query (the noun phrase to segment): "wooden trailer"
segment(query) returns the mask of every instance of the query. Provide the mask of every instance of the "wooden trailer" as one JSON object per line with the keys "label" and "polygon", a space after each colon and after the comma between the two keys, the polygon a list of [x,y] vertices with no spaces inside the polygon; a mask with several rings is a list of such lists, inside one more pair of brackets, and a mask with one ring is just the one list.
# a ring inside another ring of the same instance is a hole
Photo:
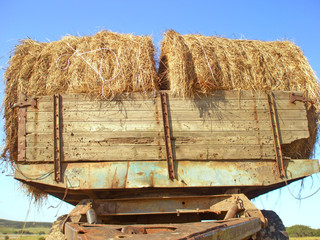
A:
{"label": "wooden trailer", "polygon": [[84,94],[65,94],[24,99],[22,95],[20,101],[13,106],[19,108],[18,160],[15,165],[15,178],[40,190],[77,206],[68,218],[69,224],[77,224],[82,221],[89,209],[94,209],[97,223],[173,223],[199,221],[209,219],[225,219],[229,211],[232,217],[257,217],[261,224],[260,228],[266,226],[266,222],[260,211],[248,200],[302,178],[319,172],[318,160],[295,158],[303,149],[310,138],[311,125],[308,116],[310,101],[298,92],[275,91],[271,92],[255,91],[224,91],[220,90],[211,95],[185,99],[175,97],[167,91],[144,94],[136,93],[124,94],[110,101],[93,99]]}

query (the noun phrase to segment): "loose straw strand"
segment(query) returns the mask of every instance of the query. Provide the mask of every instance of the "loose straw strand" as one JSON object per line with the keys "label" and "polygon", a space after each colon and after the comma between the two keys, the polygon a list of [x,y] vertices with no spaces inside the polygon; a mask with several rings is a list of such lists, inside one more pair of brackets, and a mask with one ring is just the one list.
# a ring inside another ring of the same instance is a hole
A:
{"label": "loose straw strand", "polygon": [[[72,54],[64,54],[60,56],[59,57],[56,62],[56,63],[58,67],[58,63],[63,56],[68,55],[72,55],[67,59],[67,64],[65,68],[60,68],[60,70],[67,70],[70,65],[70,59],[75,55],[79,57],[92,68],[92,69],[99,77],[102,81],[102,89],[101,89],[103,97],[107,100],[111,100],[114,98],[115,94],[113,90],[110,86],[110,82],[114,80],[120,74],[121,70],[121,66],[119,62],[119,60],[115,52],[111,49],[106,47],[93,50],[85,52],[79,53],[79,50],[74,49],[69,43],[65,43],[75,52]],[[111,52],[115,58],[117,63],[118,69],[118,71],[116,75],[111,78],[106,80],[102,75],[101,72],[103,58],[101,58],[100,64],[99,71],[89,62],[82,55],[94,52],[101,51],[106,50]],[[107,86],[110,90],[112,94],[112,98],[107,98],[104,93],[104,87]]]}
{"label": "loose straw strand", "polygon": [[207,63],[212,75],[214,81],[217,85],[217,83],[216,79],[213,73],[213,71],[210,65],[207,55],[202,43],[199,38],[195,35],[194,37],[197,39],[201,46],[205,56]]}

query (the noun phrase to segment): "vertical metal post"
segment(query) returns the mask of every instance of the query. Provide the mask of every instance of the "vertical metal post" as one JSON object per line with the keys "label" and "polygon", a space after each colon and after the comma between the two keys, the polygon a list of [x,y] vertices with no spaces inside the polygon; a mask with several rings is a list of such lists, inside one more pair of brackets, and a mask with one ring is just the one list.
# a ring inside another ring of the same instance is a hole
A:
{"label": "vertical metal post", "polygon": [[162,111],[163,120],[165,137],[166,150],[167,156],[168,169],[169,175],[169,177],[172,181],[175,177],[173,161],[172,146],[170,129],[168,113],[167,98],[167,93],[163,92],[160,92],[161,101]]}
{"label": "vertical metal post", "polygon": [[268,106],[270,118],[271,126],[273,135],[274,143],[274,148],[275,150],[277,167],[279,175],[281,178],[285,177],[285,171],[283,161],[283,156],[281,146],[281,140],[280,138],[278,126],[279,126],[278,121],[276,114],[275,106],[274,97],[272,92],[268,93],[267,94]]}
{"label": "vertical metal post", "polygon": [[60,182],[62,181],[61,172],[61,162],[62,158],[61,137],[62,133],[61,132],[61,97],[58,93],[53,96],[53,103],[54,115],[53,119],[54,123],[54,166],[55,180],[56,182]]}
{"label": "vertical metal post", "polygon": [[[18,111],[18,152],[17,161],[21,162],[26,161],[26,114],[27,110],[25,107],[21,108],[19,106]],[[21,93],[19,93],[19,102],[22,102],[27,100],[25,95]]]}

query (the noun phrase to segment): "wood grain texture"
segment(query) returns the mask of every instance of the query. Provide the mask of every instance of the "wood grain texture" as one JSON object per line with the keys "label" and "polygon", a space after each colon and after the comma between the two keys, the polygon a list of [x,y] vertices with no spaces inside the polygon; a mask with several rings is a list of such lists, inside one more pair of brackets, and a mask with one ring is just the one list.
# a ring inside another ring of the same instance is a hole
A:
{"label": "wood grain texture", "polygon": [[[214,95],[192,100],[181,99],[169,94],[168,108],[174,156],[174,160],[212,160],[275,159],[272,134],[266,94],[260,91],[217,91]],[[93,99],[81,94],[62,95],[62,121],[63,125],[62,134],[64,161],[105,161],[166,160],[164,136],[160,98],[153,95],[147,97],[142,94],[128,94],[111,101]],[[38,98],[38,109],[28,108],[27,112],[26,135],[27,148],[26,153],[27,161],[53,161],[53,110],[52,95]],[[288,144],[296,140],[309,137],[308,124],[305,106],[301,101],[295,104],[289,103],[289,92],[274,92],[280,135],[283,144]]]}

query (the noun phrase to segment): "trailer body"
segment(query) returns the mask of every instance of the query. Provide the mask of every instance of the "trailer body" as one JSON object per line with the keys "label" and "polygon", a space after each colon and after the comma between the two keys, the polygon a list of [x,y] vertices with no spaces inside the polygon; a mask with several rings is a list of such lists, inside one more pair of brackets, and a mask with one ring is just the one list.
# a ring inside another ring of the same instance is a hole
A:
{"label": "trailer body", "polygon": [[[133,93],[121,95],[111,100],[93,98],[84,94],[65,94],[25,99],[22,95],[15,107],[19,108],[18,158],[15,167],[15,178],[21,181],[72,204],[83,206],[83,199],[90,199],[90,206],[94,208],[100,223],[119,224],[125,222],[157,223],[164,222],[189,222],[210,219],[214,216],[218,219],[224,219],[232,207],[236,204],[236,213],[231,216],[258,218],[263,228],[266,224],[260,211],[252,207],[241,206],[241,202],[248,202],[244,196],[250,199],[320,171],[318,160],[297,158],[291,151],[294,147],[296,152],[303,151],[303,147],[311,137],[310,132],[312,127],[308,118],[308,102],[302,97],[302,93],[279,91],[268,92],[258,91],[215,91],[212,95],[184,99],[174,96],[166,91],[145,94]],[[72,224],[80,223],[81,217],[64,225],[70,230]],[[211,203],[221,195],[221,203],[227,203],[223,209],[223,204]],[[233,196],[240,193],[244,194],[240,199]],[[78,216],[84,216],[85,212],[77,212]]]}

